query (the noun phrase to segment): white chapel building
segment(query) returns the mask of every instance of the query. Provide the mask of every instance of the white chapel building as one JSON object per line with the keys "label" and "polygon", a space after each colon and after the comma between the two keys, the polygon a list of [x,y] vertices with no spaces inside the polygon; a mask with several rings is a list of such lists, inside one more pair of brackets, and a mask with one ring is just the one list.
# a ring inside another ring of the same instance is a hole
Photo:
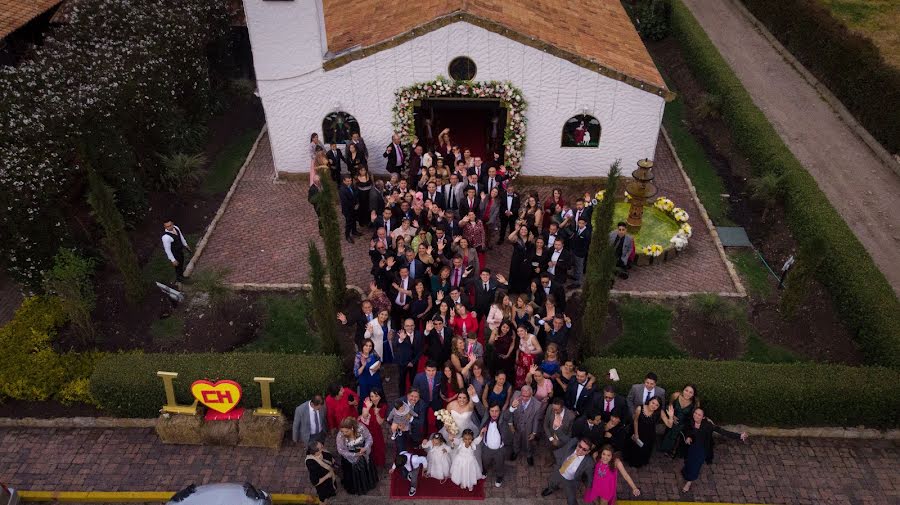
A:
{"label": "white chapel building", "polygon": [[[316,132],[327,143],[333,141],[343,146],[352,131],[359,131],[368,148],[370,171],[383,174],[386,160],[381,156],[397,128],[397,108],[410,107],[414,118],[402,141],[430,139],[449,127],[452,141],[489,161],[493,150],[512,161],[508,128],[516,127],[524,146],[516,155],[522,176],[584,177],[605,175],[612,161],[621,158],[623,168],[633,167],[639,159],[654,158],[665,102],[673,98],[619,0],[243,0],[260,96],[264,107],[276,170],[281,173],[309,172],[309,134]],[[527,106],[518,117],[505,101],[489,96],[430,96],[422,89],[414,102],[399,104],[398,91],[440,78],[478,83],[507,82]]]}

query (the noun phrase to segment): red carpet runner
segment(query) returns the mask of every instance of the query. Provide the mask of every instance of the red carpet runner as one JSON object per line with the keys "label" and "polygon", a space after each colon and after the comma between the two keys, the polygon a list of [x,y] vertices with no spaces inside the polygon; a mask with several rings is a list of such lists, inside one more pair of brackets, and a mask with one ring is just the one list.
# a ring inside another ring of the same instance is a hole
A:
{"label": "red carpet runner", "polygon": [[394,472],[391,476],[390,495],[391,499],[442,499],[465,500],[484,500],[485,496],[484,487],[485,480],[480,480],[471,492],[461,488],[452,483],[449,479],[442,484],[440,481],[420,475],[418,481],[417,494],[411,498],[408,494],[409,488],[409,482],[403,478],[399,472]]}

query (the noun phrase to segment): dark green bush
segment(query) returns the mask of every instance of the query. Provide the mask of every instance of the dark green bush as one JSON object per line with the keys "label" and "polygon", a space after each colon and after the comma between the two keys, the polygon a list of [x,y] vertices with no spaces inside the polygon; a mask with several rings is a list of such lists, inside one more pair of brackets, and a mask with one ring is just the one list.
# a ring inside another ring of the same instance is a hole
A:
{"label": "dark green bush", "polygon": [[673,4],[672,29],[694,74],[710,92],[722,96],[722,115],[740,152],[749,160],[757,176],[771,172],[783,177],[788,224],[801,249],[817,251],[823,260],[816,270],[816,276],[828,290],[841,317],[859,344],[867,363],[900,367],[900,305],[891,287],[856,237],[819,188],[815,181],[786,146],[764,115],[754,104],[748,93],[687,8],[679,0]]}
{"label": "dark green bush", "polygon": [[635,8],[634,14],[637,21],[637,29],[642,38],[655,41],[661,40],[669,35],[671,28],[670,24],[671,10],[671,5],[670,0],[640,0]]}
{"label": "dark green bush", "polygon": [[893,392],[900,376],[897,370],[879,367],[854,367],[805,363],[783,364],[761,364],[732,361],[728,362],[691,360],[591,358],[587,362],[588,369],[597,377],[604,377],[610,368],[616,368],[621,380],[615,385],[620,394],[627,394],[631,385],[642,382],[647,372],[652,371],[659,376],[659,384],[670,394],[690,383],[695,384],[706,414],[717,423],[737,423],[758,426],[864,426],[883,428],[894,428],[900,425],[900,398]]}
{"label": "dark green bush", "polygon": [[101,409],[120,417],[152,418],[158,415],[160,409],[165,403],[165,394],[162,380],[155,375],[157,371],[177,372],[179,376],[174,382],[177,401],[182,404],[189,404],[194,401],[189,389],[190,384],[199,379],[219,380],[226,379],[234,380],[242,386],[243,396],[240,404],[246,408],[260,407],[260,387],[252,381],[254,377],[272,377],[276,380],[271,386],[272,404],[290,415],[295,407],[317,393],[323,393],[328,383],[342,377],[339,359],[333,356],[313,355],[307,356],[280,354],[242,353],[166,354],[133,354],[110,355],[99,362],[90,380],[90,390]]}
{"label": "dark green bush", "polygon": [[747,7],[793,55],[843,103],[874,137],[893,153],[900,150],[900,71],[886,62],[875,45],[867,37],[853,32],[831,14],[828,8],[819,0],[741,0]]}

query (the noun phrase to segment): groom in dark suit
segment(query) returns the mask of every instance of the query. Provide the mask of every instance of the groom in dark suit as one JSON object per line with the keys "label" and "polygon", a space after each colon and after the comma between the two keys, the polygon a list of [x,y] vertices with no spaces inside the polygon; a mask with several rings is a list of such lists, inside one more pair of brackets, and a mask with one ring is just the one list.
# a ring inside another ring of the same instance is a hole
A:
{"label": "groom in dark suit", "polygon": [[555,464],[554,471],[551,471],[548,485],[541,493],[542,497],[547,497],[561,487],[565,490],[568,505],[577,505],[578,483],[584,481],[588,490],[592,485],[593,478],[594,460],[589,454],[593,447],[591,440],[573,438],[565,446],[554,451]]}
{"label": "groom in dark suit", "polygon": [[423,401],[435,412],[439,410],[443,407],[443,402],[440,395],[441,385],[441,377],[437,372],[437,364],[432,361],[427,361],[425,367],[425,371],[417,374],[413,381],[413,387],[417,389],[420,393]]}
{"label": "groom in dark suit", "polygon": [[505,463],[507,454],[513,443],[512,422],[507,411],[503,410],[501,405],[494,403],[486,407],[477,400],[477,395],[472,397],[479,415],[482,419],[480,432],[482,439],[480,447],[481,453],[482,472],[486,474],[487,467],[492,465],[496,474],[495,487],[501,487],[505,475],[506,467]]}

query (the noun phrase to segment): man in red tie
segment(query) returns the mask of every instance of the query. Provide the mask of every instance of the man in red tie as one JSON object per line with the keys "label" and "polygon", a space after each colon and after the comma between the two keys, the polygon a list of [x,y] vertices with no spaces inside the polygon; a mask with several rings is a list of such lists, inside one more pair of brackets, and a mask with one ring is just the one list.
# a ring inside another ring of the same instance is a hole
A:
{"label": "man in red tie", "polygon": [[602,420],[605,424],[610,419],[611,415],[616,415],[626,421],[630,418],[625,398],[621,395],[617,395],[613,385],[605,385],[602,396],[595,396],[593,400],[593,411],[601,413]]}

